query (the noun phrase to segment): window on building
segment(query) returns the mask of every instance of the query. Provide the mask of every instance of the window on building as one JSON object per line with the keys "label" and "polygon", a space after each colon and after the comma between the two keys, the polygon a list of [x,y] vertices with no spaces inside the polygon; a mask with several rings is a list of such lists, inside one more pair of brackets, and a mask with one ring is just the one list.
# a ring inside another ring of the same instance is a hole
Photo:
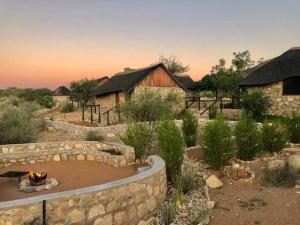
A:
{"label": "window on building", "polygon": [[300,95],[300,77],[294,77],[287,79],[283,81],[283,95]]}

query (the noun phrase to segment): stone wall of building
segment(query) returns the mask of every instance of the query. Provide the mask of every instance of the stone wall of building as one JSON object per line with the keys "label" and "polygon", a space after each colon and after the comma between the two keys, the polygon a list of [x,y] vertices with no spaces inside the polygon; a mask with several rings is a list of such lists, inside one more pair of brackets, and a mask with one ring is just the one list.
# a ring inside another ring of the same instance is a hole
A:
{"label": "stone wall of building", "polygon": [[[77,142],[60,142],[38,143],[22,144],[4,145],[0,145],[0,168],[7,167],[13,165],[17,165],[31,163],[40,163],[52,161],[69,160],[94,160],[99,161],[117,168],[124,167],[130,163],[134,162],[135,158],[134,148],[124,145],[112,143],[96,142],[82,141]],[[121,155],[113,155],[107,152],[104,152],[104,150],[114,150],[117,152],[121,153]]]}
{"label": "stone wall of building", "polygon": [[300,110],[300,95],[283,95],[282,92],[283,87],[283,83],[281,80],[280,82],[273,84],[268,85],[259,87],[249,87],[246,89],[250,92],[252,92],[255,90],[261,90],[270,100],[272,105],[270,109],[268,110],[268,114],[275,115],[289,115],[293,112],[299,112]]}
{"label": "stone wall of building", "polygon": [[66,224],[87,225],[141,225],[157,211],[164,201],[166,193],[166,182],[165,163],[159,156],[150,156],[148,159],[150,165],[149,169],[139,174],[123,179],[96,186],[83,188],[80,189],[44,195],[18,200],[4,202],[0,202],[0,225],[22,225],[26,222],[32,221],[36,217],[42,218],[42,201],[46,200],[46,213],[48,225],[62,225]]}

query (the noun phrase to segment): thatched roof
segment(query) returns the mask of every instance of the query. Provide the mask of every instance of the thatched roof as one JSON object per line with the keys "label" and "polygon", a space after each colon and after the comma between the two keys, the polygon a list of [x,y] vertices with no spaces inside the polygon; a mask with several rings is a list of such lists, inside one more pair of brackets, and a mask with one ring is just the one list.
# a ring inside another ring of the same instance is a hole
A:
{"label": "thatched roof", "polygon": [[67,87],[63,86],[61,86],[59,87],[53,91],[53,95],[56,96],[68,96],[70,95],[70,91]]}
{"label": "thatched roof", "polygon": [[131,92],[136,85],[152,72],[158,68],[158,67],[162,67],[169,74],[173,80],[177,83],[185,90],[187,89],[175,79],[168,71],[164,65],[160,63],[161,64],[151,65],[151,66],[139,69],[131,70],[127,72],[124,72],[120,74],[117,74],[113,76],[103,85],[98,88],[95,92],[95,96],[100,96],[112,93],[118,92],[122,92],[127,93]]}
{"label": "thatched roof", "polygon": [[277,57],[270,60],[264,62],[253,68],[249,70],[245,78],[240,82],[239,86],[257,86],[270,84],[290,78],[300,76],[300,47],[295,47],[297,48],[292,48],[285,52],[281,55]]}
{"label": "thatched roof", "polygon": [[189,76],[185,75],[181,76],[176,76],[175,74],[174,78],[183,86],[188,90],[195,90],[196,86],[196,84],[193,79]]}

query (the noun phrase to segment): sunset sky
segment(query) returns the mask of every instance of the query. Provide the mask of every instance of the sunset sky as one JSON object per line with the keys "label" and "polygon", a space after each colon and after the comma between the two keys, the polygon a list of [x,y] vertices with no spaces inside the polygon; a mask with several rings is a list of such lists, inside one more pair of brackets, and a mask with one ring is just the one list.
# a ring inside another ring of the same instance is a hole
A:
{"label": "sunset sky", "polygon": [[230,62],[233,51],[249,50],[255,60],[261,57],[266,59],[276,56],[291,47],[300,46],[300,0],[253,0],[249,1],[227,0],[109,0],[0,0],[0,89],[12,86],[23,87],[44,87],[55,88],[61,85],[67,85],[73,80],[77,80],[85,77],[94,78],[113,74],[120,71],[125,67],[137,68],[146,66],[158,60],[159,54],[169,55],[174,54],[185,64],[189,65],[191,69],[188,74],[195,79],[199,79],[210,71],[211,67],[217,63],[219,58],[223,57]]}

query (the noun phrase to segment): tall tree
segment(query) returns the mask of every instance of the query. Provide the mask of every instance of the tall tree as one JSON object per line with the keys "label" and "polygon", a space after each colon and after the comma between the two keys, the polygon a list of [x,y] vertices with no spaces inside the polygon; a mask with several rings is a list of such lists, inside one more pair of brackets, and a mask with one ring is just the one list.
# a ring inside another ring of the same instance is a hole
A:
{"label": "tall tree", "polygon": [[165,55],[160,55],[159,58],[158,63],[163,63],[167,68],[169,72],[173,75],[182,75],[188,71],[189,71],[189,67],[188,65],[184,66],[175,55],[172,55],[168,57],[163,56]]}
{"label": "tall tree", "polygon": [[89,102],[93,100],[94,96],[93,95],[97,87],[98,82],[96,81],[98,80],[92,80],[94,79],[89,80],[85,78],[81,80],[72,82],[70,87],[71,89],[71,96],[75,98],[81,105],[85,105]]}

